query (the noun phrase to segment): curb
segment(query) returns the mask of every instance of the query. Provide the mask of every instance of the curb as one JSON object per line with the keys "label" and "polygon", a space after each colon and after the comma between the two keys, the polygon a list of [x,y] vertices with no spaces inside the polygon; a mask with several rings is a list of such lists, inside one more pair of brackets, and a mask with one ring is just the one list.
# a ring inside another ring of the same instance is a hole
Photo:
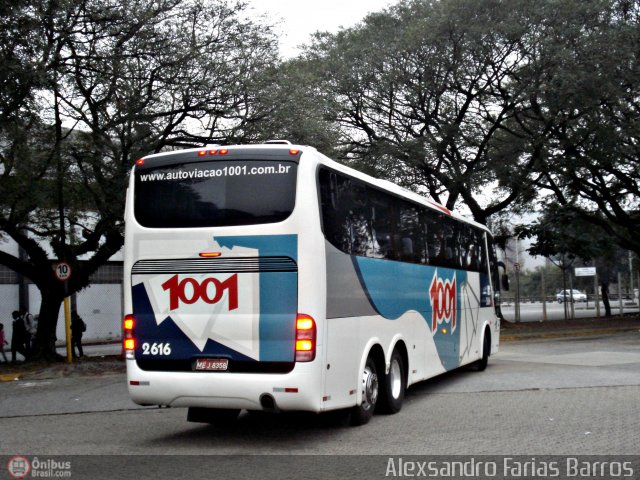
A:
{"label": "curb", "polygon": [[575,330],[555,331],[518,333],[506,334],[501,333],[500,340],[508,342],[513,341],[520,341],[542,339],[552,339],[578,337],[584,337],[604,335],[628,332],[640,332],[637,326],[631,327],[605,328],[585,330]]}
{"label": "curb", "polygon": [[26,371],[18,372],[7,374],[0,374],[0,382],[10,382],[18,380],[23,376],[31,375],[39,371],[40,370],[35,370],[31,371]]}

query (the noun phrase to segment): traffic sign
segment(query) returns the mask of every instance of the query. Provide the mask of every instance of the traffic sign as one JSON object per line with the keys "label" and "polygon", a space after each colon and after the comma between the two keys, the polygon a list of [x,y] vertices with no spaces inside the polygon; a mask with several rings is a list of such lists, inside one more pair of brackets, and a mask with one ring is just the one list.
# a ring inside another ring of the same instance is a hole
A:
{"label": "traffic sign", "polygon": [[575,275],[576,277],[585,276],[595,276],[596,274],[596,267],[576,267],[575,270]]}
{"label": "traffic sign", "polygon": [[66,262],[60,262],[54,265],[54,272],[58,280],[63,281],[68,280],[71,276],[72,270],[70,265]]}

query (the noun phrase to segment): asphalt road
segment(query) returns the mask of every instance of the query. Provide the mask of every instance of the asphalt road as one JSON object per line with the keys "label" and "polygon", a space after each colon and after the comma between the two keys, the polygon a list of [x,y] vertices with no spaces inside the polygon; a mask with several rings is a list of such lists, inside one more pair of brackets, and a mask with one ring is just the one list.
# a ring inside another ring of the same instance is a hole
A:
{"label": "asphalt road", "polygon": [[[492,358],[485,373],[460,370],[409,388],[403,410],[396,415],[376,415],[368,425],[356,428],[342,426],[334,416],[305,414],[242,414],[236,426],[230,429],[186,422],[186,410],[135,406],[127,397],[124,374],[95,377],[75,377],[37,381],[0,382],[0,455],[244,455],[248,454],[343,455],[639,455],[640,446],[640,331],[607,336],[503,343],[501,352]],[[145,459],[140,462],[150,466],[164,464],[160,457],[125,457]],[[341,468],[340,463],[323,462],[323,468]],[[244,468],[253,465],[239,457]]]}

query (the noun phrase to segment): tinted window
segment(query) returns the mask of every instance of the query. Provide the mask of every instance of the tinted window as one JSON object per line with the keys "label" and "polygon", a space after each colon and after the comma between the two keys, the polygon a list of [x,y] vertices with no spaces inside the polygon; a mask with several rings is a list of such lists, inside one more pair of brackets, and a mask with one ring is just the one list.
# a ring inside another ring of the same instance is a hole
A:
{"label": "tinted window", "polygon": [[245,225],[278,222],[287,218],[292,212],[295,202],[297,164],[289,161],[228,160],[223,161],[186,163],[164,167],[139,170],[135,175],[135,216],[140,224],[147,227],[172,228]]}
{"label": "tinted window", "polygon": [[482,272],[487,272],[487,254],[484,241],[484,231],[439,212],[413,203],[341,174],[322,168],[319,174],[323,229],[325,236],[329,242],[342,251],[349,254]]}
{"label": "tinted window", "polygon": [[377,258],[383,258],[396,260],[399,259],[400,244],[398,219],[397,215],[399,206],[399,200],[380,191],[367,187],[371,213],[371,219],[374,235],[374,249],[372,257]]}

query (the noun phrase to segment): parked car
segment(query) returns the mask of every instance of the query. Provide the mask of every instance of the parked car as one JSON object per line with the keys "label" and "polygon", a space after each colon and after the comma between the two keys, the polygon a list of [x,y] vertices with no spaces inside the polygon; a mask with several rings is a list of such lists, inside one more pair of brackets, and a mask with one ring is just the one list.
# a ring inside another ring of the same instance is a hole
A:
{"label": "parked car", "polygon": [[576,289],[571,290],[567,289],[568,290],[562,290],[556,294],[556,298],[559,303],[563,303],[565,301],[571,301],[572,296],[574,302],[587,302],[587,295],[584,293]]}

